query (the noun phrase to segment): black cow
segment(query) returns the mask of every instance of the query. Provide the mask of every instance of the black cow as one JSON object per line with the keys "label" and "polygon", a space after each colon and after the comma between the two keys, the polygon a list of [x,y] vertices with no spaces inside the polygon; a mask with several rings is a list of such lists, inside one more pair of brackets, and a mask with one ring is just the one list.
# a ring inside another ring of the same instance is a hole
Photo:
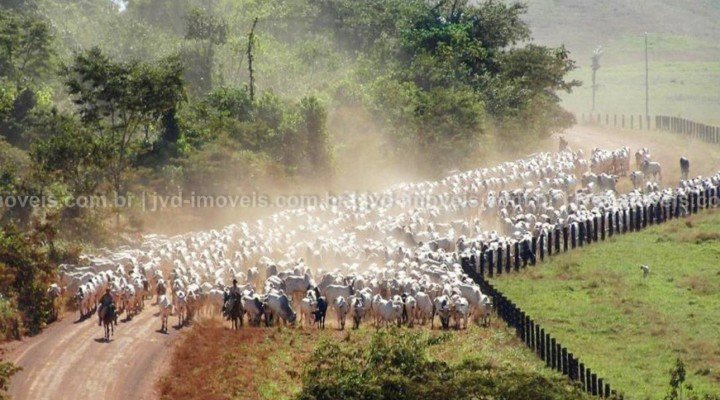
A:
{"label": "black cow", "polygon": [[680,160],[681,176],[681,180],[687,180],[689,175],[690,167],[690,163],[687,157],[681,157]]}
{"label": "black cow", "polygon": [[317,310],[313,313],[315,318],[315,322],[318,323],[320,328],[325,328],[325,320],[328,306],[326,298],[321,296],[317,298]]}

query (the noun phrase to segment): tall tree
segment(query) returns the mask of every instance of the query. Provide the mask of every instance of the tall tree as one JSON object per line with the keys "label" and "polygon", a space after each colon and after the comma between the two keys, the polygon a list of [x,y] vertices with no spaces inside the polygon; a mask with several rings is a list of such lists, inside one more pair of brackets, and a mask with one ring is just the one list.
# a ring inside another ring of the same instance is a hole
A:
{"label": "tall tree", "polygon": [[185,38],[198,43],[198,47],[193,55],[194,62],[190,70],[192,83],[196,86],[196,90],[202,94],[206,94],[212,89],[212,75],[214,68],[214,62],[215,46],[226,43],[227,39],[228,29],[227,22],[222,18],[214,15],[209,11],[202,8],[196,7],[189,12],[186,18],[187,26]]}
{"label": "tall tree", "polygon": [[328,132],[326,127],[327,123],[327,111],[316,97],[312,96],[302,99],[300,107],[304,123],[304,127],[307,139],[307,146],[306,153],[314,173],[320,176],[324,176],[331,171],[331,150]]}
{"label": "tall tree", "polygon": [[88,126],[100,134],[111,150],[110,174],[111,182],[116,194],[123,194],[123,176],[137,150],[137,134],[149,126],[153,126],[166,114],[176,109],[178,103],[184,99],[183,69],[178,57],[173,57],[162,60],[155,64],[148,64],[137,61],[121,62],[112,61],[96,47],[76,56],[73,64],[66,68],[66,83],[69,93],[73,98],[82,119]]}
{"label": "tall tree", "polygon": [[14,82],[19,92],[45,73],[51,68],[54,54],[52,48],[53,36],[46,22],[41,19],[30,14],[17,14],[11,11],[7,11],[0,8],[0,77],[4,77]]}

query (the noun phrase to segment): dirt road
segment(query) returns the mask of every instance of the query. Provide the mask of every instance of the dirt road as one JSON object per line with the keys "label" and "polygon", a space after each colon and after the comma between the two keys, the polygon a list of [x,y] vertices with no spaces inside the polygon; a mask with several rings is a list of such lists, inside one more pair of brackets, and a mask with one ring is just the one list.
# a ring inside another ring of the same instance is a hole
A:
{"label": "dirt road", "polygon": [[[74,324],[77,315],[67,315],[64,320],[53,325],[40,335],[19,344],[3,357],[24,368],[11,382],[10,392],[15,400],[102,399],[106,400],[155,399],[154,384],[165,365],[171,349],[171,342],[179,333],[171,327],[169,336],[158,333],[159,321],[154,315],[155,307],[149,307],[132,321],[120,324],[111,343],[100,342],[103,332],[94,319]],[[656,160],[660,160],[663,164],[666,185],[674,184],[679,177],[678,160],[681,154],[690,157],[693,175],[715,173],[720,167],[720,147],[697,141],[690,141],[674,135],[656,132],[624,131],[607,131],[589,127],[577,127],[565,135],[573,149],[583,148],[588,156],[590,148],[597,147],[613,149],[628,145],[633,152],[640,147],[648,147]],[[558,141],[554,138],[543,143],[544,150],[556,150]]]}
{"label": "dirt road", "polygon": [[144,311],[129,322],[120,322],[110,343],[103,342],[104,331],[94,318],[76,323],[77,314],[67,314],[63,320],[53,325],[41,334],[22,343],[3,357],[24,369],[13,378],[9,392],[14,400],[60,400],[65,399],[80,400],[84,399],[125,400],[131,399],[146,400],[155,399],[154,385],[166,362],[171,349],[171,340],[179,334],[172,326],[168,335],[157,332],[160,322],[155,315],[156,310],[148,299]]}
{"label": "dirt road", "polygon": [[[637,149],[645,147],[649,149],[652,159],[661,163],[663,170],[663,185],[668,186],[675,185],[680,179],[679,157],[684,156],[689,158],[691,165],[690,176],[708,176],[720,171],[720,146],[707,143],[702,141],[686,139],[676,134],[654,131],[607,130],[603,128],[587,126],[577,126],[564,135],[572,149],[582,148],[585,152],[585,156],[589,158],[590,150],[595,147],[612,150],[627,146],[631,149],[633,156],[630,167],[634,169],[634,153]],[[558,141],[553,139],[550,150],[557,151]]]}

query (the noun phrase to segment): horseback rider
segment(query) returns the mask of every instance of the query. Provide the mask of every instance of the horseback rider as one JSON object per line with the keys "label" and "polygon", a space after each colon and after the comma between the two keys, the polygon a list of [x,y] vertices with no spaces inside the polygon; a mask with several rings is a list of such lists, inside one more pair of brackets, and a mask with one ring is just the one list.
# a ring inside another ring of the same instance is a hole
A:
{"label": "horseback rider", "polygon": [[233,279],[232,283],[233,285],[226,294],[225,299],[225,303],[223,307],[223,312],[226,313],[228,319],[230,318],[230,314],[234,308],[235,302],[240,300],[241,296],[241,293],[240,289],[237,285],[238,282],[237,279]]}
{"label": "horseback rider", "polygon": [[114,299],[111,293],[110,288],[107,288],[105,294],[99,299],[100,305],[98,312],[99,322],[99,326],[102,326],[102,321],[109,307],[114,307]]}
{"label": "horseback rider", "polygon": [[567,149],[568,145],[568,143],[564,136],[560,136],[559,139],[559,151],[563,151]]}

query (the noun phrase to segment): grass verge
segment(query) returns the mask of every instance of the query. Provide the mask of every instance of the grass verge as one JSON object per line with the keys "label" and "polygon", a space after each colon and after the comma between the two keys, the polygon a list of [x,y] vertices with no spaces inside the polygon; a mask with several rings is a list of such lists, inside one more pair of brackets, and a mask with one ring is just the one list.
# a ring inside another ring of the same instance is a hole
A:
{"label": "grass verge", "polygon": [[[161,399],[288,399],[297,397],[302,389],[302,376],[308,361],[319,344],[324,341],[336,342],[347,348],[367,348],[376,329],[367,326],[355,331],[348,330],[341,332],[331,328],[322,331],[308,328],[246,328],[233,332],[218,320],[206,320],[198,323],[180,339],[176,346],[169,371],[157,384]],[[466,331],[445,333],[435,330],[430,332],[428,327],[419,327],[412,330],[439,339],[428,350],[428,358],[456,365],[470,361],[501,370],[511,370],[557,382],[567,382],[562,376],[546,368],[539,359],[522,345],[501,322],[494,321],[490,328],[473,326]]]}

